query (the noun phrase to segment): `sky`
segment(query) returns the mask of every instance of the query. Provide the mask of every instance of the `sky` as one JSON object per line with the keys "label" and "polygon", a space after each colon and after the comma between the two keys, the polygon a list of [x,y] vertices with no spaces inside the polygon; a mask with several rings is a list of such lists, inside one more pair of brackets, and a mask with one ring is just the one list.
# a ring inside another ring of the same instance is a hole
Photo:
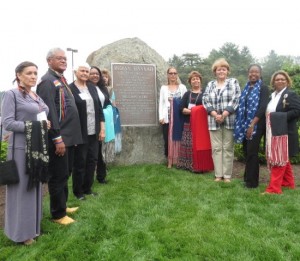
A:
{"label": "sky", "polygon": [[[237,0],[215,1],[203,0],[158,0],[154,1],[134,0],[96,0],[74,1],[53,0],[49,1],[37,0],[30,0],[24,1],[18,0],[7,0],[1,2],[0,17],[0,70],[1,74],[0,91],[6,90],[13,87],[12,82],[15,77],[15,69],[18,64],[26,60],[36,63],[39,68],[39,78],[47,71],[46,55],[49,49],[56,47],[77,49],[79,53],[74,53],[74,62],[86,60],[88,55],[106,45],[125,38],[132,38],[137,37],[159,53],[166,61],[175,54],[179,56],[185,53],[197,53],[203,58],[207,57],[212,49],[218,50],[227,42],[234,43],[240,47],[247,46],[253,56],[258,59],[267,56],[272,49],[279,55],[287,55],[300,56],[300,24],[299,5],[297,0],[274,1],[253,0],[249,1]],[[67,80],[72,82],[72,65],[71,52],[66,52],[68,59],[68,68],[65,73]]]}

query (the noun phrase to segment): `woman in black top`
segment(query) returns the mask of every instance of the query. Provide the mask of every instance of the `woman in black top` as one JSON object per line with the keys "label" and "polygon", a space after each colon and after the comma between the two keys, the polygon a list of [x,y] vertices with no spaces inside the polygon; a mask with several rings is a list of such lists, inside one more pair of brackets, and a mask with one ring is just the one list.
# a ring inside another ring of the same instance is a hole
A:
{"label": "woman in black top", "polygon": [[[202,122],[203,119],[207,126],[202,125],[204,129],[206,128],[206,132],[208,137],[207,116],[206,111],[202,105],[202,86],[201,88],[202,77],[200,73],[196,71],[192,71],[189,75],[188,81],[191,86],[191,90],[188,91],[183,95],[181,103],[181,109],[184,119],[184,126],[182,135],[182,139],[180,144],[179,155],[179,159],[176,167],[196,172],[202,172],[213,168],[203,169],[203,164],[198,161],[203,161],[197,157],[194,152],[193,140],[201,133],[194,133],[191,126],[190,121],[191,116],[195,113],[197,118],[196,121]],[[200,116],[197,112],[199,108],[206,112]],[[211,150],[208,155],[211,159]]]}
{"label": "woman in black top", "polygon": [[70,88],[73,94],[78,111],[80,120],[83,144],[80,144],[75,147],[74,160],[74,166],[72,175],[73,179],[73,193],[80,201],[86,197],[83,195],[95,195],[97,194],[92,192],[92,187],[94,179],[94,174],[97,160],[98,150],[98,140],[102,141],[105,137],[104,120],[103,111],[95,88],[92,84],[88,82],[90,72],[90,68],[88,64],[80,64],[74,71],[77,79],[72,83],[70,84]]}
{"label": "woman in black top", "polygon": [[[91,66],[89,80],[96,88],[94,89],[96,90],[101,103],[102,109],[105,110],[110,106],[112,106],[110,99],[109,91],[105,85],[104,77],[103,76],[99,68],[95,66]],[[109,146],[110,150],[112,150],[110,158],[110,161],[112,161],[114,157],[114,140],[110,141],[108,147],[105,140],[99,141],[98,148],[99,149],[97,162],[96,177],[97,181],[102,184],[106,184],[107,182],[106,178],[107,174],[107,166],[106,164],[107,160],[104,155],[108,154],[104,152]],[[105,113],[104,116],[105,118]]]}

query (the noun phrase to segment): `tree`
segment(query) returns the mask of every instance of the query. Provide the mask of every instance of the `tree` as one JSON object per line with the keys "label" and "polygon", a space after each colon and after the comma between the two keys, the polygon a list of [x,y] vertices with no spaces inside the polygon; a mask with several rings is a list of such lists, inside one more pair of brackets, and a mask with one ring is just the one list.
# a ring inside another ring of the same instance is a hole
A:
{"label": "tree", "polygon": [[218,51],[214,49],[211,52],[209,56],[205,61],[205,62],[209,64],[213,64],[217,59],[221,58],[225,58],[229,64],[230,65],[231,71],[230,76],[233,77],[237,78],[241,86],[244,86],[247,81],[247,75],[249,65],[255,62],[255,60],[251,54],[249,48],[247,47],[243,47],[241,51],[239,50],[239,46],[236,45],[232,43],[225,43]]}
{"label": "tree", "polygon": [[200,67],[201,69],[201,64],[203,63],[203,59],[198,55],[200,54],[192,53],[186,53],[179,57],[174,55],[173,58],[169,60],[169,64],[170,64],[176,68],[177,68],[178,73],[182,83],[188,85],[188,75],[190,72],[195,70],[201,72]]}
{"label": "tree", "polygon": [[293,82],[293,86],[292,87],[295,92],[299,95],[300,95],[300,65],[298,64],[286,64],[283,66],[283,70],[285,70],[290,76]]}
{"label": "tree", "polygon": [[184,66],[184,62],[182,58],[180,56],[174,55],[173,56],[173,57],[169,59],[169,61],[168,62],[170,66],[173,66],[178,69],[179,68],[183,67]]}
{"label": "tree", "polygon": [[192,68],[196,68],[198,66],[202,63],[202,60],[200,56],[198,55],[200,54],[190,53],[186,53],[182,55],[183,60],[186,67]]}
{"label": "tree", "polygon": [[237,78],[242,89],[244,87],[248,79],[248,71],[249,65],[256,63],[261,64],[263,69],[262,74],[265,84],[269,85],[272,74],[278,70],[284,69],[291,75],[293,82],[293,87],[296,92],[300,94],[300,57],[286,56],[278,56],[274,50],[270,51],[269,55],[264,58],[259,62],[251,55],[249,48],[245,46],[241,48],[233,43],[227,42],[219,50],[213,49],[212,50],[207,58],[202,58],[199,54],[193,53],[186,53],[179,56],[174,55],[173,58],[169,59],[169,64],[177,68],[181,81],[188,86],[187,81],[189,73],[194,70],[198,71],[202,74],[203,78],[202,86],[205,87],[210,80],[214,78],[211,69],[212,64],[219,58],[225,58],[229,63],[231,71],[230,77],[234,77]]}
{"label": "tree", "polygon": [[262,66],[263,67],[262,76],[264,81],[268,86],[270,83],[271,77],[273,73],[281,69],[283,64],[283,62],[281,58],[276,54],[274,50],[271,50],[268,56],[263,59]]}

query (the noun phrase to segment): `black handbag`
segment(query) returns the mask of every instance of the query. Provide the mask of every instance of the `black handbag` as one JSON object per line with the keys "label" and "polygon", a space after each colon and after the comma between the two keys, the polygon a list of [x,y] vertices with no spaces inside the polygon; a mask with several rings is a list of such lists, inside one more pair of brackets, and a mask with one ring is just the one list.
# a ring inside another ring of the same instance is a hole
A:
{"label": "black handbag", "polygon": [[[16,163],[14,159],[14,148],[15,138],[15,134],[13,133],[12,155],[12,159],[4,162],[0,162],[0,185],[6,185],[17,184],[19,181],[19,176],[17,167]],[[2,124],[0,123],[1,124],[0,139],[0,150],[1,152],[2,136]],[[15,109],[16,107],[16,97],[14,97],[15,99]]]}

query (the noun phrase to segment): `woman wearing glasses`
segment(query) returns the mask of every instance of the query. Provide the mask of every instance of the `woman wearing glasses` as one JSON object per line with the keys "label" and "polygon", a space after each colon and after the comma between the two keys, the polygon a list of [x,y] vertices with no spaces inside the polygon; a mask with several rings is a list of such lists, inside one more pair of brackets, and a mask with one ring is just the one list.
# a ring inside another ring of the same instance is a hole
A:
{"label": "woman wearing glasses", "polygon": [[177,164],[179,148],[180,145],[183,123],[181,119],[180,106],[180,102],[183,95],[187,90],[186,86],[179,83],[178,74],[176,68],[170,67],[167,71],[168,85],[162,85],[160,90],[159,111],[159,121],[162,126],[163,131],[164,145],[164,153],[168,160],[168,168],[171,168],[172,166]]}
{"label": "woman wearing glasses", "polygon": [[271,99],[267,107],[266,118],[266,135],[267,139],[266,148],[266,154],[268,166],[271,172],[270,182],[264,194],[269,194],[274,193],[279,194],[283,193],[281,187],[288,187],[291,189],[295,189],[295,184],[293,172],[289,159],[289,157],[295,156],[299,151],[298,132],[297,121],[300,115],[300,99],[298,95],[291,90],[292,82],[288,74],[284,71],[276,71],[271,78],[271,86],[275,89],[271,96]]}

